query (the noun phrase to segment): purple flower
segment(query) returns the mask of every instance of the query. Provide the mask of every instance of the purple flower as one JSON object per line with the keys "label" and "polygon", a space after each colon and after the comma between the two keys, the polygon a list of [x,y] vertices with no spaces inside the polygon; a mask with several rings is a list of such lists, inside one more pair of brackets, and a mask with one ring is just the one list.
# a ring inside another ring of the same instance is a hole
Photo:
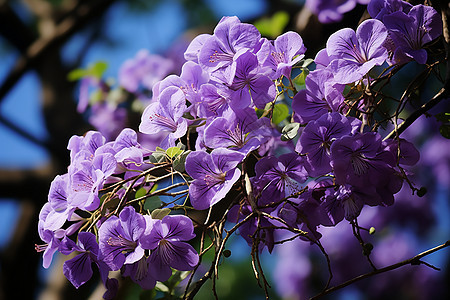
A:
{"label": "purple flower", "polygon": [[410,11],[406,15],[403,11],[398,11],[384,16],[383,20],[386,26],[389,30],[389,36],[395,46],[391,49],[393,53],[393,61],[396,63],[404,63],[410,60],[415,60],[420,64],[425,64],[427,59],[427,51],[422,47],[442,34],[442,21],[440,16],[431,6],[417,5],[412,7]]}
{"label": "purple flower", "polygon": [[368,189],[357,189],[349,185],[342,185],[332,189],[327,189],[326,193],[324,197],[324,201],[321,205],[323,206],[327,213],[333,226],[337,224],[345,218],[345,219],[350,221],[358,217],[365,203],[364,199],[371,198],[371,193],[368,193]]}
{"label": "purple flower", "polygon": [[306,50],[305,46],[303,45],[303,41],[299,34],[295,32],[289,31],[277,37],[273,45],[269,42],[264,44],[257,55],[259,59],[262,54],[263,57],[259,60],[263,61],[263,66],[268,66],[275,72],[271,79],[277,79],[282,75],[286,77],[290,77],[292,66],[294,65],[302,59]]}
{"label": "purple flower", "polygon": [[153,277],[160,281],[166,281],[172,274],[171,268],[183,271],[188,271],[193,269],[198,264],[199,260],[198,254],[192,246],[186,242],[195,237],[192,221],[187,216],[177,215],[175,216],[169,215],[160,220],[155,220],[145,242],[146,248],[151,249],[150,260],[150,271]]}
{"label": "purple flower", "polygon": [[59,175],[55,177],[50,186],[48,200],[51,206],[51,210],[48,214],[45,221],[45,226],[47,229],[54,230],[61,228],[68,219],[75,209],[75,208],[68,205],[68,198],[69,188],[68,173],[63,175]]}
{"label": "purple flower", "polygon": [[[290,198],[288,203],[281,203],[277,209],[278,216],[284,220],[292,227],[298,227],[307,233],[307,235],[310,239],[317,240],[321,238],[321,234],[317,231],[318,225],[331,225],[327,215],[321,204],[322,188],[330,185],[330,181],[326,180],[318,183],[311,181],[308,185],[308,190],[304,192],[296,198]],[[305,241],[310,240],[306,237],[299,237]]]}
{"label": "purple flower", "polygon": [[190,109],[191,110],[191,114],[195,116],[196,114],[197,103],[201,101],[200,89],[202,85],[209,82],[209,73],[201,68],[199,65],[191,61],[187,61],[182,67],[181,76],[174,75],[170,75],[160,82],[159,87],[159,92],[153,95],[159,97],[159,93],[163,91],[169,87],[177,87],[181,89],[185,94],[185,98],[193,105]]}
{"label": "purple flower", "polygon": [[363,4],[367,4],[370,0],[336,0],[332,1],[326,0],[306,0],[305,4],[318,18],[321,23],[329,23],[338,22],[342,20],[344,13],[351,11],[355,7],[357,3]]}
{"label": "purple flower", "polygon": [[129,277],[135,282],[143,289],[149,290],[154,288],[156,283],[156,279],[154,278],[150,269],[152,267],[150,263],[150,257],[143,256],[140,260],[131,264],[124,264],[123,269],[122,276]]}
{"label": "purple flower", "polygon": [[413,144],[404,139],[395,140],[390,139],[383,142],[386,146],[386,150],[389,150],[396,157],[398,157],[398,164],[412,166],[418,162],[420,158],[420,154]]}
{"label": "purple flower", "polygon": [[343,91],[346,86],[335,82],[333,73],[327,69],[320,69],[311,72],[306,78],[305,81],[306,89],[301,90],[293,97],[292,108],[294,112],[294,120],[301,123],[306,123],[312,120],[316,120],[324,114],[330,112],[337,112],[344,101]]}
{"label": "purple flower", "polygon": [[103,171],[94,167],[92,162],[88,161],[81,161],[69,167],[70,185],[70,193],[68,199],[68,205],[90,211],[97,209],[100,203],[98,192],[103,186],[104,181],[107,176]]}
{"label": "purple flower", "polygon": [[208,34],[201,34],[197,36],[190,42],[190,43],[184,53],[184,58],[189,61],[194,61],[192,62],[198,63],[198,59],[199,53],[204,44],[212,35]]}
{"label": "purple flower", "polygon": [[413,6],[409,3],[401,0],[373,0],[368,3],[367,10],[371,17],[383,21],[384,15],[389,15],[397,11],[402,11],[407,14]]}
{"label": "purple flower", "polygon": [[224,116],[224,115],[232,113],[230,105],[231,97],[232,90],[224,85],[215,85],[207,83],[202,85],[200,89],[200,94],[202,99],[199,104],[198,111],[198,117],[207,118]]}
{"label": "purple flower", "polygon": [[69,141],[68,148],[70,151],[71,162],[74,161],[77,154],[85,150],[90,156],[94,156],[96,150],[100,147],[105,144],[106,139],[100,132],[94,131],[89,131],[83,136],[72,136]]}
{"label": "purple flower", "polygon": [[174,66],[172,61],[159,55],[151,54],[146,50],[144,49],[139,51],[133,59],[129,59],[124,62],[120,68],[118,76],[120,85],[130,92],[136,92],[141,84],[150,91],[152,89],[154,84],[162,79],[170,73]]}
{"label": "purple flower", "polygon": [[107,279],[109,270],[108,266],[102,261],[98,259],[99,255],[99,247],[97,243],[95,235],[89,232],[80,232],[78,235],[78,245],[66,236],[61,243],[61,253],[67,255],[75,251],[79,252],[79,254],[73,258],[64,262],[63,268],[63,272],[66,277],[77,289],[91,278],[93,274],[91,263],[95,263],[99,268],[101,279],[105,283]]}
{"label": "purple flower", "polygon": [[186,172],[194,179],[189,188],[190,201],[195,209],[200,210],[206,209],[212,206],[219,201],[224,198],[235,182],[240,178],[241,172],[236,166],[244,159],[245,155],[239,152],[221,148],[212,150],[211,155],[204,151],[195,151],[190,153],[186,159]]}
{"label": "purple flower", "polygon": [[331,163],[335,176],[336,184],[349,184],[357,188],[367,191],[371,190],[374,196],[370,199],[365,199],[366,204],[373,205],[391,205],[393,202],[393,195],[399,191],[402,185],[402,179],[393,168],[396,164],[396,160],[393,154],[382,147],[381,137],[378,133],[372,132],[362,134],[358,133],[353,136],[345,136],[332,143],[331,150]]}
{"label": "purple flower", "polygon": [[151,134],[159,133],[161,131],[165,131],[169,132],[168,136],[161,142],[161,147],[166,149],[175,146],[175,140],[183,136],[187,130],[187,121],[183,117],[183,115],[186,110],[185,95],[181,89],[174,87],[168,87],[161,92],[159,100],[150,104],[145,110],[142,115],[141,123],[139,129],[142,133]]}
{"label": "purple flower", "polygon": [[99,102],[91,105],[91,113],[89,117],[89,123],[93,125],[107,140],[113,140],[125,126],[127,119],[127,110],[123,108],[109,102]]}
{"label": "purple flower", "polygon": [[363,22],[359,25],[356,32],[349,28],[341,29],[330,36],[327,42],[327,54],[336,58],[330,64],[331,71],[335,73],[335,78],[336,82],[345,84],[354,82],[362,79],[364,75],[368,73],[374,66],[383,64],[388,56],[387,50],[383,46],[388,34],[387,29],[380,20],[371,19]]}
{"label": "purple flower", "polygon": [[271,134],[270,127],[270,122],[268,118],[264,118],[258,119],[254,109],[248,108],[226,117],[220,117],[213,120],[205,129],[205,146],[212,148],[230,148],[233,150],[238,151],[246,155],[250,152],[259,147],[262,143],[266,141]]}
{"label": "purple flower", "polygon": [[356,119],[352,120],[336,112],[334,113],[328,113],[319,118],[317,121],[310,121],[304,129],[296,146],[296,151],[300,153],[307,154],[308,161],[311,167],[310,176],[317,176],[325,174],[332,170],[330,163],[330,150],[332,142],[336,139],[340,138],[345,135],[349,135],[361,122]]}
{"label": "purple flower", "polygon": [[265,205],[276,202],[287,196],[299,191],[300,191],[300,184],[306,181],[308,176],[304,166],[304,158],[295,153],[282,154],[279,158],[272,156],[264,157],[257,162],[255,166],[256,176],[256,190],[260,192],[260,197],[258,201],[259,205]]}
{"label": "purple flower", "polygon": [[[255,216],[244,223],[239,227],[239,233],[244,239],[250,247],[253,247],[253,243],[257,243],[257,248],[261,253],[266,246],[270,254],[272,253],[275,243],[275,231],[274,226],[280,225],[280,222],[276,222],[270,219],[265,216],[261,216],[259,219]],[[251,207],[245,199],[245,204],[241,205],[236,205],[231,208],[227,215],[227,220],[231,222],[237,223],[245,219],[248,215],[252,213]],[[261,229],[256,232],[258,228]]]}
{"label": "purple flower", "polygon": [[51,230],[47,229],[45,225],[50,212],[52,211],[51,205],[48,201],[42,208],[39,214],[38,231],[40,238],[47,244],[39,245],[35,244],[35,248],[37,252],[43,252],[43,267],[48,268],[51,263],[53,255],[60,247],[61,240],[65,235],[65,230],[61,229]]}
{"label": "purple flower", "polygon": [[121,212],[118,217],[112,216],[103,223],[99,230],[99,245],[106,264],[113,270],[118,270],[125,264],[131,264],[142,258],[144,254],[144,250],[141,245],[140,239],[146,228],[146,223],[144,217],[135,211],[133,207],[127,206]]}
{"label": "purple flower", "polygon": [[213,35],[208,37],[204,42],[198,55],[199,64],[203,67],[209,69],[210,72],[223,68],[229,67],[232,63],[236,53],[241,50],[252,50],[259,41],[261,37],[259,31],[251,24],[241,23],[237,17],[223,17],[216,27]]}
{"label": "purple flower", "polygon": [[275,100],[276,93],[276,89],[275,85],[269,77],[265,75],[265,71],[260,66],[256,55],[248,51],[237,53],[233,63],[233,67],[231,72],[227,74],[229,87],[233,91],[231,97],[231,105],[234,110],[242,109],[247,107],[251,107],[252,102],[257,108],[264,109],[266,104]]}

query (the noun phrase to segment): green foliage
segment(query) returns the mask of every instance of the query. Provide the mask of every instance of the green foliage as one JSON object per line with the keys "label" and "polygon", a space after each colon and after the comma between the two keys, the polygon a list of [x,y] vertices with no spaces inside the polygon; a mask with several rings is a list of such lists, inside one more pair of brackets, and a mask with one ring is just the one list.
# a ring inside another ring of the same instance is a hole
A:
{"label": "green foliage", "polygon": [[278,11],[271,16],[273,17],[265,17],[258,20],[254,22],[254,24],[261,34],[269,38],[274,39],[283,33],[283,29],[285,28],[289,21],[289,13],[282,11]]}
{"label": "green foliage", "polygon": [[153,196],[148,198],[147,198],[144,205],[144,209],[148,210],[151,212],[160,207],[161,207],[162,203],[162,202],[158,196]]}
{"label": "green foliage", "polygon": [[68,80],[71,81],[76,81],[86,77],[93,77],[98,79],[102,79],[101,78],[108,67],[107,63],[103,61],[98,61],[88,66],[88,68],[84,69],[81,68],[73,70],[68,74]]}
{"label": "green foliage", "polygon": [[293,83],[294,83],[296,88],[301,89],[305,85],[305,81],[307,76],[309,73],[309,69],[306,67],[301,67],[302,72],[293,79]]}
{"label": "green foliage", "polygon": [[181,153],[181,154],[176,157],[172,164],[173,168],[177,171],[182,173],[185,172],[185,165],[186,159],[191,150],[188,150]]}
{"label": "green foliage", "polygon": [[169,158],[173,158],[178,155],[182,153],[184,151],[177,147],[171,147],[166,150],[166,154],[167,154]]}
{"label": "green foliage", "polygon": [[275,124],[279,124],[289,116],[289,109],[287,105],[282,103],[278,103],[280,104],[275,104],[274,107],[272,117],[272,122]]}
{"label": "green foliage", "polygon": [[165,208],[161,209],[156,209],[152,211],[151,215],[152,219],[158,219],[162,220],[165,216],[169,215],[171,211],[172,210],[168,208]]}
{"label": "green foliage", "polygon": [[147,190],[144,187],[140,188],[140,189],[136,191],[135,196],[136,199],[141,197],[147,194]]}

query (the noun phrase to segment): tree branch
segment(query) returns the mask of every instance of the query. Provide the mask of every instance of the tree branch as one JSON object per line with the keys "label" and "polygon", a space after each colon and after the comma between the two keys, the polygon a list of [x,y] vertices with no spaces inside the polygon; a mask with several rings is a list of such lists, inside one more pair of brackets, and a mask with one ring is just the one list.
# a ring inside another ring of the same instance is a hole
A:
{"label": "tree branch", "polygon": [[445,243],[423,252],[411,258],[392,265],[363,274],[356,277],[343,283],[328,289],[313,297],[309,299],[311,300],[318,299],[330,293],[343,288],[354,283],[363,279],[371,277],[378,274],[387,272],[401,267],[407,265],[417,265],[422,264],[429,265],[419,260],[422,258],[435,252],[450,246],[450,240],[445,242]]}
{"label": "tree branch", "polygon": [[74,13],[69,15],[56,27],[53,35],[48,38],[44,37],[37,40],[30,45],[23,56],[19,58],[11,71],[0,87],[0,102],[3,100],[13,86],[17,83],[24,73],[28,70],[44,55],[55,46],[66,40],[74,33],[91,19],[97,17],[112,4],[115,0],[99,0],[95,1],[83,1],[83,4],[76,7]]}

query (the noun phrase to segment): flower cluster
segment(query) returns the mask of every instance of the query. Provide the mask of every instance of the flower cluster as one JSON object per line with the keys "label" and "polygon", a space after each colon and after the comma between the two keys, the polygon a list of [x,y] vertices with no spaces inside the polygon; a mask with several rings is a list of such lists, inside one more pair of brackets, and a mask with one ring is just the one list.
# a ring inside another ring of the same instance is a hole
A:
{"label": "flower cluster", "polygon": [[[440,20],[432,7],[420,5],[412,6],[403,1],[372,0],[368,8],[373,19],[363,21],[355,31],[349,28],[341,29],[330,36],[325,48],[315,58],[316,69],[310,72],[304,65],[305,47],[299,33],[287,32],[272,40],[263,37],[255,26],[241,22],[237,17],[223,17],[212,33],[199,35],[188,45],[180,75],[169,75],[170,64],[141,51],[134,60],[126,62],[120,72],[120,84],[131,93],[138,91],[140,85],[152,90],[150,103],[143,109],[139,132],[158,141],[157,147],[150,150],[140,144],[135,130],[125,129],[114,139],[107,140],[101,133],[90,131],[84,137],[74,136],[69,142],[71,162],[67,173],[56,177],[51,186],[47,203],[40,213],[39,232],[45,244],[36,248],[44,252],[44,267],[49,267],[54,252],[79,254],[64,264],[64,273],[76,288],[92,277],[92,262],[98,267],[103,281],[110,290],[104,297],[111,297],[118,283],[108,278],[108,272],[118,270],[145,289],[153,289],[157,281],[164,282],[172,276],[172,269],[183,271],[197,270],[200,254],[187,242],[195,237],[194,226],[203,231],[224,221],[237,223],[235,228],[252,248],[252,253],[261,251],[266,247],[271,253],[281,232],[290,232],[302,239],[318,245],[322,235],[317,228],[335,226],[345,218],[353,224],[365,206],[390,206],[406,180],[416,190],[409,180],[407,167],[417,163],[420,155],[413,144],[399,137],[384,139],[378,129],[380,121],[377,113],[376,83],[383,79],[373,69],[377,66],[401,66],[412,59],[423,65],[428,59],[424,45],[441,35]],[[293,74],[299,70],[306,79],[301,84]],[[340,1],[340,6],[354,6],[357,1]],[[184,191],[172,191],[179,186],[189,186]],[[397,115],[383,122],[396,123]],[[157,196],[169,196],[170,201],[164,202]],[[224,247],[217,247],[218,258]]]}

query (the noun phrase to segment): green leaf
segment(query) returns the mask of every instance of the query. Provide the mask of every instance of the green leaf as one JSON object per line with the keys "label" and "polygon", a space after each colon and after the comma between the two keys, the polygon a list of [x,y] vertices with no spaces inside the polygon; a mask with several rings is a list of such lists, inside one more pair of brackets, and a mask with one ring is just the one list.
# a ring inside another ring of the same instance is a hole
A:
{"label": "green leaf", "polygon": [[444,124],[440,126],[439,130],[442,136],[448,139],[450,139],[450,125]]}
{"label": "green leaf", "polygon": [[288,117],[289,115],[289,109],[287,105],[282,103],[278,104],[275,104],[273,111],[272,120],[272,121],[274,124],[278,124]]}
{"label": "green leaf", "polygon": [[162,202],[158,196],[154,196],[147,198],[144,205],[144,209],[148,210],[151,212],[159,208],[162,204]]}
{"label": "green leaf", "polygon": [[282,33],[289,21],[289,14],[284,11],[278,11],[271,16],[273,17],[265,17],[258,20],[254,23],[255,27],[259,30],[262,35],[270,38],[274,39]]}
{"label": "green leaf", "polygon": [[75,69],[69,72],[67,76],[67,79],[70,81],[75,81],[79,80],[88,75],[88,71],[84,69],[82,69],[78,68],[80,69]]}
{"label": "green leaf", "polygon": [[147,190],[143,187],[139,189],[138,189],[135,194],[135,199],[142,197],[147,194]]}
{"label": "green leaf", "polygon": [[171,147],[166,150],[166,154],[171,158],[175,157],[176,156],[183,152],[184,151],[177,147]]}
{"label": "green leaf", "polygon": [[300,124],[295,122],[293,123],[287,124],[282,130],[281,140],[284,141],[292,140],[293,139],[297,136],[299,128],[300,128]]}
{"label": "green leaf", "polygon": [[109,65],[105,62],[103,61],[99,61],[89,65],[87,69],[83,69],[81,68],[75,69],[70,72],[69,73],[67,77],[69,81],[76,81],[81,79],[85,77],[94,77],[98,79],[102,79],[101,78]]}
{"label": "green leaf", "polygon": [[166,157],[165,153],[163,153],[155,151],[155,152],[152,153],[149,158],[151,163],[159,163],[164,162],[166,161]]}
{"label": "green leaf", "polygon": [[165,216],[170,215],[168,214],[172,211],[168,208],[165,208],[161,209],[156,209],[152,211],[151,215],[152,219],[158,219],[162,220]]}
{"label": "green leaf", "polygon": [[90,75],[99,79],[102,77],[108,66],[108,65],[106,62],[102,61],[98,61],[91,65],[90,65],[88,70]]}
{"label": "green leaf", "polygon": [[154,183],[150,191],[148,192],[151,193],[152,193],[156,191],[158,187],[158,184]]}
{"label": "green leaf", "polygon": [[309,73],[309,69],[305,68],[302,68],[302,72],[293,79],[293,81],[295,85],[300,87],[305,85],[305,80],[307,76]]}
{"label": "green leaf", "polygon": [[188,151],[184,151],[181,155],[177,156],[175,160],[173,161],[172,165],[175,170],[182,173],[183,172],[185,171],[185,165],[186,159],[189,153],[193,151],[190,150],[186,150]]}

